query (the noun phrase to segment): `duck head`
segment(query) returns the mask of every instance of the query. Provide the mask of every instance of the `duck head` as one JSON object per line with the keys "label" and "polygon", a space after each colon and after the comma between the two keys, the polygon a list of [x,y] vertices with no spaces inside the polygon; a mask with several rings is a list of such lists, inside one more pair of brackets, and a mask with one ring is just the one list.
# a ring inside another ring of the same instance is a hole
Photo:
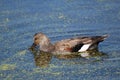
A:
{"label": "duck head", "polygon": [[41,33],[36,33],[34,36],[33,40],[34,40],[33,46],[46,46],[50,44],[50,41],[48,37],[44,34],[40,32]]}

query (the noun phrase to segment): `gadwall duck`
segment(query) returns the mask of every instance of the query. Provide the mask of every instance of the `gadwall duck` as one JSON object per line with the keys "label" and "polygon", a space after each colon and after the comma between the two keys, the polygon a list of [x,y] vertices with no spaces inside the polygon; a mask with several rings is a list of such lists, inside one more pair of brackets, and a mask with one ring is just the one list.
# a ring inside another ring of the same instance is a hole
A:
{"label": "gadwall duck", "polygon": [[41,52],[42,51],[47,52],[55,54],[65,54],[73,52],[81,52],[94,50],[98,51],[98,46],[99,42],[101,42],[108,37],[108,35],[98,36],[84,37],[80,37],[68,39],[62,40],[57,42],[53,44],[51,43],[49,38],[44,34],[40,32],[38,34],[37,32],[34,36],[34,42],[32,46],[32,47],[39,46],[41,47],[39,48]]}

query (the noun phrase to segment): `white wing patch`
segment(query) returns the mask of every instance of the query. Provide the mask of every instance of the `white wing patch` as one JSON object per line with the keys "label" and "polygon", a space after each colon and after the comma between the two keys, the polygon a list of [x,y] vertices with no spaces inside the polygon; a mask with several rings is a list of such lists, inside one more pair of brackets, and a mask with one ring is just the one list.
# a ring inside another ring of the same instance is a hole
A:
{"label": "white wing patch", "polygon": [[91,45],[92,44],[85,44],[85,46],[84,44],[78,52],[83,52],[87,50]]}

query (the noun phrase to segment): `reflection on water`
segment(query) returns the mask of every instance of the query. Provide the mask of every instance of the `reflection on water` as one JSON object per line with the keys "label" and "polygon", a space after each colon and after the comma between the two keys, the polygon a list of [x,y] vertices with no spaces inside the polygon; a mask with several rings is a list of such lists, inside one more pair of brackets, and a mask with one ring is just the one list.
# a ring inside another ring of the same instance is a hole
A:
{"label": "reflection on water", "polygon": [[32,52],[32,53],[34,57],[34,61],[36,65],[36,66],[43,67],[48,67],[49,64],[52,58],[52,54],[51,53],[47,53],[42,51],[35,50],[37,49],[32,47],[28,49]]}
{"label": "reflection on water", "polygon": [[[31,47],[31,48],[28,49],[32,52],[33,56],[34,54],[34,59],[36,66],[42,67],[46,68],[44,67],[49,67],[50,62],[53,56],[54,57],[60,59],[68,59],[69,60],[73,58],[84,58],[88,60],[88,62],[89,62],[93,63],[91,62],[102,61],[103,59],[103,57],[108,57],[106,53],[104,53],[96,51],[92,51],[78,52],[73,52],[70,54],[63,54],[65,53],[61,54],[54,54],[41,51],[40,51],[36,48]],[[74,62],[77,63],[82,64],[84,63]]]}
{"label": "reflection on water", "polygon": [[44,67],[48,66],[48,65],[50,62],[52,58],[52,54],[48,53],[40,52],[41,53],[33,54],[34,56],[34,58],[36,66]]}

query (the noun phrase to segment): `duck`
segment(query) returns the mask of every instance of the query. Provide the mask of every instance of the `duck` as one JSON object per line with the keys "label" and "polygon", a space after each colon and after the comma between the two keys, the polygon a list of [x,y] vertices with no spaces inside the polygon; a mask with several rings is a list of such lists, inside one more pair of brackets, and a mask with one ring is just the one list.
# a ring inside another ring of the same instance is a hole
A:
{"label": "duck", "polygon": [[39,46],[39,50],[41,51],[50,53],[55,54],[69,54],[75,52],[80,52],[91,51],[93,50],[98,51],[98,47],[99,43],[105,40],[108,36],[108,34],[107,34],[100,36],[89,36],[75,37],[68,39],[61,40],[56,42],[53,44],[51,42],[49,38],[50,37],[47,37],[44,33],[40,32],[36,33],[33,37],[33,43],[31,47],[33,48],[34,47]]}

